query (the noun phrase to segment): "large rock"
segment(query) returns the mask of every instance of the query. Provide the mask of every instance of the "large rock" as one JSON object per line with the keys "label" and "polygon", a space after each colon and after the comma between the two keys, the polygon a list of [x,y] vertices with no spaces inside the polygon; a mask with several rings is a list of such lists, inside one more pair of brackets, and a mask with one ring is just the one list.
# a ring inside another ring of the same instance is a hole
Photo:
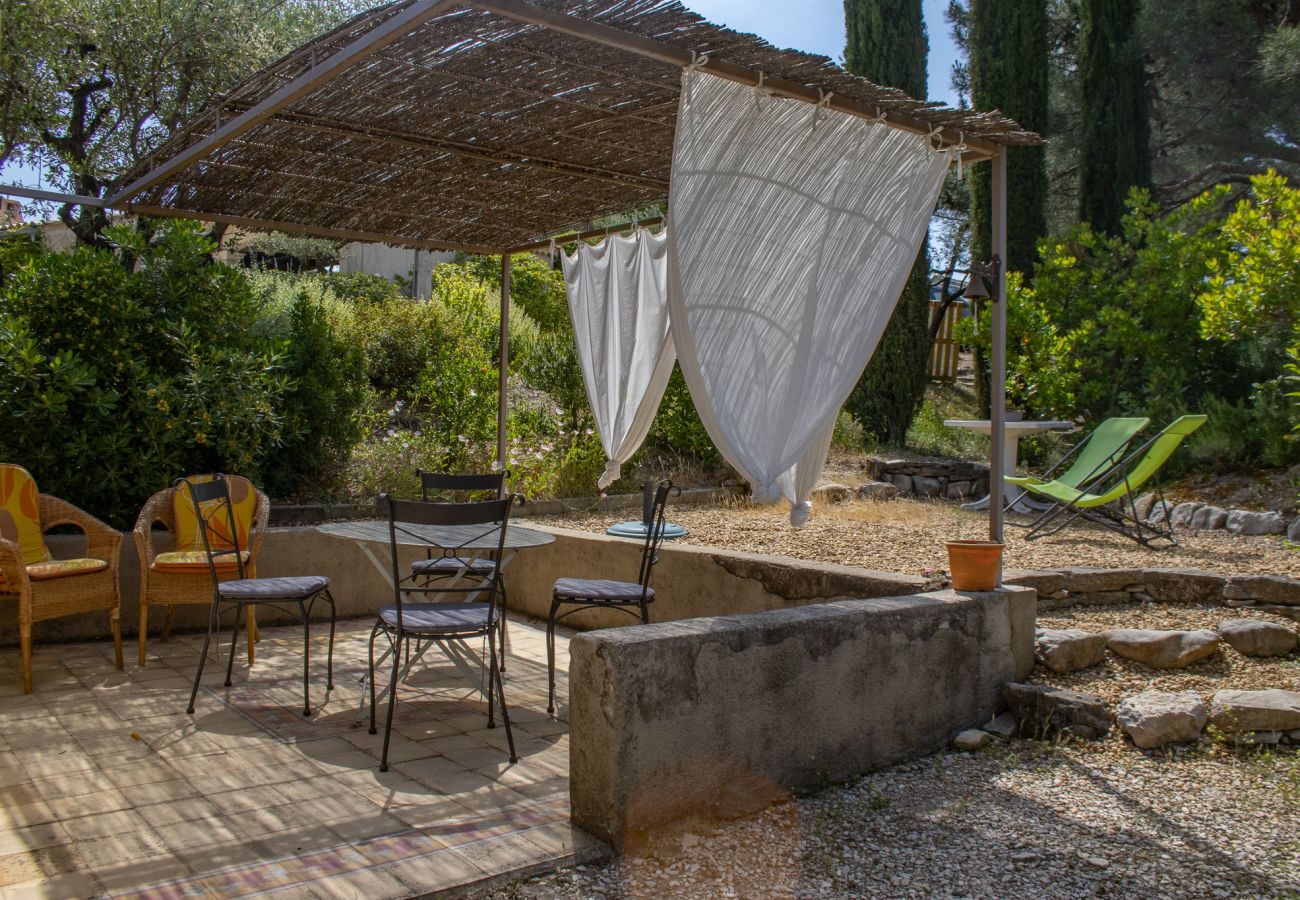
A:
{"label": "large rock", "polygon": [[895,499],[900,490],[892,483],[881,481],[869,481],[859,486],[856,491],[858,498],[876,501],[887,501]]}
{"label": "large rock", "polygon": [[1229,513],[1225,527],[1231,532],[1244,535],[1257,535],[1282,534],[1286,529],[1287,523],[1277,512],[1257,512],[1242,510],[1234,510]]}
{"label": "large rock", "polygon": [[1105,633],[1108,648],[1118,655],[1155,668],[1167,669],[1185,667],[1214,653],[1220,640],[1216,632],[1204,629],[1193,631],[1160,631],[1144,629],[1114,629]]}
{"label": "large rock", "polygon": [[1050,686],[1010,683],[1005,686],[1005,695],[1011,714],[1016,720],[1019,732],[1022,736],[1042,739],[1058,731],[1088,739],[1099,737],[1109,732],[1112,722],[1100,698]]}
{"label": "large rock", "polygon": [[1036,634],[1035,647],[1036,659],[1052,672],[1066,673],[1090,667],[1100,662],[1104,657],[1106,646],[1106,636],[1077,629],[1039,629]]}
{"label": "large rock", "polygon": [[1125,699],[1117,706],[1116,723],[1133,741],[1138,748],[1147,749],[1196,740],[1207,722],[1207,709],[1200,695],[1193,691],[1173,693],[1151,690]]}
{"label": "large rock", "polygon": [[1227,579],[1224,575],[1192,569],[1149,569],[1144,572],[1145,592],[1159,602],[1193,603],[1217,603],[1222,597]]}
{"label": "large rock", "polygon": [[942,492],[942,481],[937,477],[922,475],[917,475],[912,477],[913,490],[920,496],[931,497],[938,497]]}
{"label": "large rock", "polygon": [[1149,516],[1157,500],[1157,495],[1153,492],[1148,491],[1138,496],[1134,502],[1134,511],[1137,518],[1142,521],[1146,520]]}
{"label": "large rock", "polygon": [[1065,575],[1060,572],[1045,570],[1005,570],[1003,576],[1003,583],[1031,587],[1038,591],[1040,599],[1063,589],[1065,584]]}
{"label": "large rock", "polygon": [[1211,697],[1210,721],[1219,730],[1229,733],[1264,731],[1285,731],[1300,728],[1300,693],[1277,689],[1252,691],[1244,690],[1220,690]]}
{"label": "large rock", "polygon": [[913,492],[913,480],[911,476],[903,473],[890,473],[889,477],[893,484],[897,489],[899,493],[905,494],[909,494]]}
{"label": "large rock", "polygon": [[1235,649],[1244,655],[1254,657],[1268,657],[1289,655],[1300,643],[1300,638],[1294,630],[1278,623],[1250,618],[1224,620],[1218,626],[1217,630],[1221,637]]}
{"label": "large rock", "polygon": [[1240,575],[1231,577],[1228,587],[1231,591],[1225,590],[1225,596],[1230,596],[1238,599],[1253,598],[1266,603],[1289,605],[1300,605],[1300,582],[1284,576],[1268,575]]}
{"label": "large rock", "polygon": [[950,481],[945,490],[945,495],[946,499],[955,500],[963,500],[971,495],[971,485],[969,481]]}
{"label": "large rock", "polygon": [[853,498],[855,494],[854,489],[839,483],[825,483],[813,488],[812,499],[833,503],[839,503]]}
{"label": "large rock", "polygon": [[1152,506],[1146,518],[1147,521],[1153,524],[1164,524],[1167,520],[1174,507],[1172,503],[1168,501],[1157,500]]}
{"label": "large rock", "polygon": [[1189,524],[1193,530],[1217,530],[1225,527],[1229,512],[1218,507],[1206,505],[1202,507],[1194,513]]}
{"label": "large rock", "polygon": [[1297,516],[1290,524],[1287,529],[1286,534],[1288,540],[1294,543],[1300,543],[1300,516]]}
{"label": "large rock", "polygon": [[1129,585],[1144,583],[1144,571],[1139,569],[1119,569],[1088,567],[1075,567],[1063,570],[1066,577],[1064,587],[1073,593],[1110,592],[1124,591]]}
{"label": "large rock", "polygon": [[1168,520],[1171,528],[1182,530],[1190,528],[1194,515],[1206,505],[1200,502],[1190,501],[1177,504],[1169,515]]}

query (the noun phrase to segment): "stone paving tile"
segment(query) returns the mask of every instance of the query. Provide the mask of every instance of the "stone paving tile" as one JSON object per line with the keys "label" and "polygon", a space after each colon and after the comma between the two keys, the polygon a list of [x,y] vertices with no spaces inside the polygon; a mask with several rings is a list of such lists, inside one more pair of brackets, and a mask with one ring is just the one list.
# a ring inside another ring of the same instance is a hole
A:
{"label": "stone paving tile", "polygon": [[[0,660],[0,888],[3,896],[131,896],[152,885],[161,894],[195,898],[244,896],[397,898],[470,884],[490,876],[552,864],[592,841],[570,827],[567,816],[567,724],[546,715],[544,631],[534,623],[513,622],[506,688],[520,763],[508,764],[504,727],[486,728],[486,702],[435,652],[400,690],[387,774],[378,772],[385,702],[379,702],[380,734],[370,735],[359,705],[368,622],[341,623],[336,652],[336,690],[325,696],[322,671],[313,670],[314,716],[304,720],[295,706],[302,694],[298,629],[264,629],[256,664],[250,671],[240,646],[231,689],[224,687],[224,657],[210,657],[194,717],[183,714],[201,640],[190,635],[150,643],[148,667],[113,671],[111,649],[103,644],[66,645],[40,662],[36,694],[23,695],[11,687],[19,673],[11,657]],[[561,667],[566,663],[567,632],[560,635]],[[324,648],[313,645],[313,658],[320,663]]]}

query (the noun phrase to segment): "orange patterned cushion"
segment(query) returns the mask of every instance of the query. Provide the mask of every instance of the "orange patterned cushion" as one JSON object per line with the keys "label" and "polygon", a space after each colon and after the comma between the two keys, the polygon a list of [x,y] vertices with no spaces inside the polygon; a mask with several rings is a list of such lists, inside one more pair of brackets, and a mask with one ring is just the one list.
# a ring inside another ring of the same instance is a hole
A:
{"label": "orange patterned cushion", "polygon": [[[208,568],[208,557],[204,550],[167,552],[158,554],[151,568],[157,571],[172,572],[206,572]],[[238,566],[233,555],[218,556],[214,561],[217,572],[236,571]],[[239,554],[247,568],[250,555],[249,551],[244,550]]]}
{"label": "orange patterned cushion", "polygon": [[23,467],[11,464],[0,464],[0,538],[17,542],[23,564],[41,563],[50,558],[44,542],[39,515],[39,493],[34,479]]}
{"label": "orange patterned cushion", "polygon": [[51,560],[26,566],[28,577],[33,581],[46,580],[68,576],[87,574],[104,570],[109,566],[105,560],[86,558],[76,558],[74,559]]}
{"label": "orange patterned cushion", "polygon": [[[202,554],[204,547],[192,498],[181,484],[173,492],[173,504],[176,522],[175,547],[179,550],[192,550]],[[240,547],[247,548],[256,506],[256,492],[251,482],[239,475],[226,475]],[[217,511],[220,501],[212,501],[204,504],[204,515],[207,520],[208,540],[213,550],[233,548],[234,544],[229,533],[229,520],[224,509]],[[212,481],[213,475],[187,476],[187,480],[197,484]]]}

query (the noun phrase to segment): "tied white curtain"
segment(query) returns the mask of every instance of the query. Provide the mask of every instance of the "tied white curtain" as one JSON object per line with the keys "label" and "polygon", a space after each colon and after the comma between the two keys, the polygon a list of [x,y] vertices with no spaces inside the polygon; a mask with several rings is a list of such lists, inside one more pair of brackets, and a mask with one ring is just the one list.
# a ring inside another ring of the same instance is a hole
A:
{"label": "tied white curtain", "polygon": [[584,383],[608,463],[597,484],[602,490],[619,477],[621,464],[627,461],[641,445],[652,423],[676,359],[670,331],[666,291],[667,236],[638,229],[631,237],[612,236],[595,246],[579,242],[576,252],[562,257],[568,303]]}
{"label": "tied white curtain", "polygon": [[728,461],[750,481],[757,502],[776,502],[782,495],[792,503],[791,524],[802,526],[811,508],[808,500],[825,460],[837,415],[879,342],[916,257],[950,160],[926,138],[800,101],[773,97],[702,71],[684,71],[670,190],[668,293],[674,340],[687,384],[707,431]]}

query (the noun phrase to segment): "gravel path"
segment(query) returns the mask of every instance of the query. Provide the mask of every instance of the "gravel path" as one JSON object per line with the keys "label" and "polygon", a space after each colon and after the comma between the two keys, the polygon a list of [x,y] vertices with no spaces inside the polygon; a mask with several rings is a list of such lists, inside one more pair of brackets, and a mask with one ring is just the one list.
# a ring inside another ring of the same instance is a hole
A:
{"label": "gravel path", "polygon": [[494,898],[788,898],[924,897],[1055,898],[1094,897],[1282,897],[1300,892],[1300,856],[1295,831],[1300,778],[1293,759],[1262,755],[1237,758],[1211,748],[1164,757],[1144,755],[1115,741],[1060,746],[1016,739],[970,754],[946,752],[867,776],[854,784],[788,803],[710,833],[685,834],[645,856],[553,875],[497,891]]}
{"label": "gravel path", "polygon": [[[981,538],[987,535],[987,518],[983,513],[961,512],[954,503],[905,499],[886,502],[856,501],[833,505],[819,504],[806,527],[797,531],[788,525],[788,507],[762,507],[739,501],[721,506],[669,506],[669,519],[690,529],[690,543],[915,574],[948,567],[944,542],[953,538]],[[1076,525],[1056,536],[1032,542],[1023,541],[1023,530],[1006,528],[1005,564],[1010,568],[1048,568],[1066,566],[1133,567],[1191,567],[1231,574],[1271,574],[1300,576],[1300,553],[1286,551],[1283,541],[1275,537],[1244,537],[1220,531],[1179,534],[1180,547],[1152,551],[1120,536],[1092,526]],[[628,514],[577,513],[531,520],[560,527],[599,531],[628,518]]]}

